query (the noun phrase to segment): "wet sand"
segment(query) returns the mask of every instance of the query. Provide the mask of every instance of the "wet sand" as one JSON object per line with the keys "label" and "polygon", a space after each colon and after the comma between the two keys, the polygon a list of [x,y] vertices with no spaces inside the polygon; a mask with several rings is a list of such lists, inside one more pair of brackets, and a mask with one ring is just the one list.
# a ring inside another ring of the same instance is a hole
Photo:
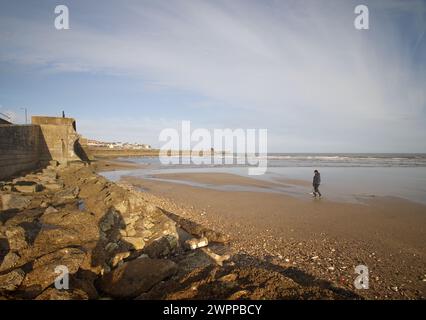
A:
{"label": "wet sand", "polygon": [[[140,187],[163,200],[161,204],[186,217],[232,235],[234,250],[246,252],[264,259],[271,259],[284,265],[292,265],[302,268],[315,275],[354,289],[353,282],[356,277],[354,270],[355,266],[361,264],[368,266],[370,274],[370,289],[356,292],[368,298],[390,298],[394,299],[407,298],[426,298],[426,257],[425,253],[426,235],[426,206],[397,198],[381,197],[365,199],[363,203],[356,204],[313,199],[308,194],[304,200],[282,194],[262,192],[223,191],[180,184],[125,176],[122,181]],[[274,182],[262,181],[230,174],[206,173],[157,174],[155,178],[195,182],[212,185],[236,185],[263,188],[267,189],[277,184],[282,185],[299,183],[305,185],[308,181],[280,181]]]}
{"label": "wet sand", "polygon": [[113,171],[125,170],[136,169],[141,169],[146,167],[146,165],[133,162],[122,159],[118,160],[110,158],[97,158],[96,160],[92,162],[92,165],[94,169],[98,172]]}

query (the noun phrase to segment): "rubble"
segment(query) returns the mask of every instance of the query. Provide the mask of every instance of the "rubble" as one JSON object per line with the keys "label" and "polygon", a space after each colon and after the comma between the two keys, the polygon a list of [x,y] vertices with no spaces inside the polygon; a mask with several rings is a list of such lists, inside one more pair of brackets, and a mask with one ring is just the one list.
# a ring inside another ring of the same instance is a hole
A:
{"label": "rubble", "polygon": [[189,249],[194,250],[198,248],[206,247],[208,244],[208,239],[205,237],[204,237],[200,239],[196,239],[194,238],[186,241],[185,243]]}
{"label": "rubble", "polygon": [[208,248],[202,248],[200,249],[204,252],[211,258],[220,266],[222,266],[224,261],[226,261],[230,259],[230,255],[224,255],[222,256],[217,254],[213,252]]}
{"label": "rubble", "polygon": [[103,276],[100,281],[99,286],[102,291],[115,298],[134,298],[147,291],[154,285],[164,279],[173,275],[177,271],[175,263],[169,260],[163,259],[157,259],[143,258],[127,262]]}
{"label": "rubble", "polygon": [[24,209],[29,206],[29,205],[31,201],[31,197],[27,196],[23,196],[18,194],[8,193],[2,193],[1,195],[0,193],[1,209],[3,210],[16,209],[20,210]]}

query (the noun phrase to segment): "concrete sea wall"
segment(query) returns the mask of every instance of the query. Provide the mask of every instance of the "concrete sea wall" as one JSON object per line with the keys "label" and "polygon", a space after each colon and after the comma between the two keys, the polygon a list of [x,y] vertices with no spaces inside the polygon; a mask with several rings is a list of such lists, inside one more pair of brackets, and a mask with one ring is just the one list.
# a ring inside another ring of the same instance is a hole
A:
{"label": "concrete sea wall", "polygon": [[45,117],[33,116],[31,125],[16,125],[10,124],[0,125],[0,179],[8,178],[22,171],[35,169],[47,164],[51,160],[55,160],[61,163],[67,163],[71,161],[79,161],[83,160],[87,161],[88,157],[86,152],[79,143],[80,136],[77,134],[75,120],[71,118]]}
{"label": "concrete sea wall", "polygon": [[13,175],[21,171],[29,170],[37,168],[40,164],[40,159],[42,158],[48,161],[52,159],[48,149],[45,144],[45,141],[42,135],[40,126],[32,125],[0,125],[0,179],[2,179]]}

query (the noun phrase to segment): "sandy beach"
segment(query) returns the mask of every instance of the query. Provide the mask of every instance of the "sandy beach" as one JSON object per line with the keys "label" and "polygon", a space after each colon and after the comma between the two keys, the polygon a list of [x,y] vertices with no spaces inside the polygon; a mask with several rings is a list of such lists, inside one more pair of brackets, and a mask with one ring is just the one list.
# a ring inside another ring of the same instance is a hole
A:
{"label": "sandy beach", "polygon": [[184,217],[231,235],[233,250],[249,254],[285,267],[296,266],[316,276],[354,290],[355,266],[362,264],[369,268],[369,290],[356,290],[357,294],[370,299],[414,299],[425,298],[426,291],[425,272],[426,259],[425,252],[426,234],[424,228],[426,224],[426,206],[395,197],[378,197],[366,198],[361,204],[338,202],[325,199],[317,200],[308,195],[303,199],[270,192],[234,191],[225,191],[209,188],[196,187],[179,183],[173,183],[172,180],[207,184],[213,186],[240,186],[262,188],[267,190],[277,184],[294,184],[307,185],[310,181],[298,180],[270,182],[225,173],[172,173],[155,175],[154,178],[167,179],[169,182],[131,177],[123,177],[121,182],[142,188],[159,205]]}

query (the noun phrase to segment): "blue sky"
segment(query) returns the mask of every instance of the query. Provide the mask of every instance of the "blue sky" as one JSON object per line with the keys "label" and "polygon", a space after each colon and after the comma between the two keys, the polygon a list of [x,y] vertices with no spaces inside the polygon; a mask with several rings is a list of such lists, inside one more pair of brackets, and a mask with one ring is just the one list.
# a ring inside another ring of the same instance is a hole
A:
{"label": "blue sky", "polygon": [[[24,122],[22,107],[26,107],[30,115],[60,115],[62,110],[76,119],[79,132],[88,138],[148,143],[159,147],[158,136],[162,128],[177,127],[182,120],[191,120],[192,128],[268,128],[269,152],[426,152],[426,1],[316,1],[253,1],[249,0],[183,1],[32,1],[0,0],[0,112],[10,114],[16,122]],[[354,28],[354,7],[359,4],[367,4],[370,12],[370,29],[361,31]],[[54,7],[59,4],[67,5],[70,12],[70,30],[55,30],[54,25]]]}

